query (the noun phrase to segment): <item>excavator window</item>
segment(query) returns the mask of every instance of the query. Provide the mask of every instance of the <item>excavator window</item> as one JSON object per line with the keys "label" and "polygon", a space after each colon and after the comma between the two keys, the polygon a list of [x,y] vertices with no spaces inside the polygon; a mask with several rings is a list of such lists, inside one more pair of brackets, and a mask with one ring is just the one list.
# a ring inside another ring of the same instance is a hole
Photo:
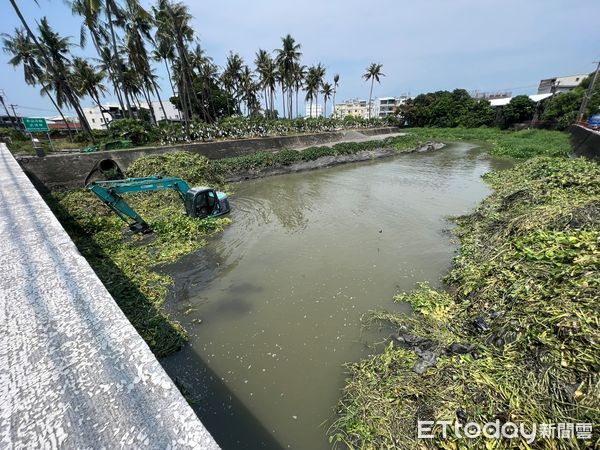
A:
{"label": "excavator window", "polygon": [[199,218],[205,217],[209,215],[209,210],[207,194],[206,192],[202,192],[197,195],[195,201],[195,207],[196,217],[201,217]]}
{"label": "excavator window", "polygon": [[206,217],[211,215],[216,212],[220,212],[220,206],[218,198],[215,191],[211,190],[207,191],[201,192],[196,195],[195,204],[195,217]]}

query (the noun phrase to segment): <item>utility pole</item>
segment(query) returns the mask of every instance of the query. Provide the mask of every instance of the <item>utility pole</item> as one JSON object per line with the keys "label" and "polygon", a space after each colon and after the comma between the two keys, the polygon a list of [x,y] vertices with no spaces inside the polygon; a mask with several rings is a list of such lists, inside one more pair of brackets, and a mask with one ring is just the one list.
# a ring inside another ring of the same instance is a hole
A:
{"label": "utility pole", "polygon": [[18,125],[17,125],[15,117],[11,116],[8,110],[4,100],[4,91],[0,91],[0,104],[1,102],[7,115],[10,119],[15,129],[18,129]]}
{"label": "utility pole", "polygon": [[594,86],[599,74],[600,70],[600,62],[595,62],[597,66],[594,76],[584,96],[577,118],[577,122],[582,121],[588,103],[593,93]]}
{"label": "utility pole", "polygon": [[11,108],[12,109],[15,120],[15,125],[17,129],[20,129],[21,127],[17,119],[18,117],[15,108],[19,105],[11,104],[9,105]]}

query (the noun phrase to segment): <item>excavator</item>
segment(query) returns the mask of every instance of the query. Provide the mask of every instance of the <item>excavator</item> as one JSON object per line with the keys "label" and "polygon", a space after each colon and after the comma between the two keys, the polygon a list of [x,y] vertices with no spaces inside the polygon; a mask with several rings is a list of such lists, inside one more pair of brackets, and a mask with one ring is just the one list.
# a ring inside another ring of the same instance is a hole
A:
{"label": "excavator", "polygon": [[[152,192],[171,189],[177,191],[184,204],[186,214],[191,217],[200,219],[204,218],[221,216],[230,212],[230,205],[226,194],[205,186],[191,188],[182,178],[157,176],[126,178],[116,162],[111,159],[106,159],[99,162],[88,175],[85,182],[86,187],[97,196],[126,223],[133,232],[150,233],[151,229],[141,216],[122,198],[121,194],[129,193]],[[97,172],[114,179],[89,181],[92,175]]]}

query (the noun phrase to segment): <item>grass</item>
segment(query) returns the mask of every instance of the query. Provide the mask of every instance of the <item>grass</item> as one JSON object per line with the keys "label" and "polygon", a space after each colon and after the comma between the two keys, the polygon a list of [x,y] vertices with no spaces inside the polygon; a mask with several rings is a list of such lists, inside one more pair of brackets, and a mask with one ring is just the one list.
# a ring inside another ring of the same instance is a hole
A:
{"label": "grass", "polygon": [[[439,428],[434,429],[435,438],[427,441],[416,439],[417,420],[473,421],[481,424],[494,421],[530,424],[567,422],[599,424],[600,420],[600,321],[598,315],[600,292],[600,166],[592,162],[545,156],[533,158],[509,170],[488,174],[485,179],[495,191],[472,214],[455,220],[462,247],[446,280],[448,290],[435,290],[421,284],[414,291],[398,295],[395,300],[412,304],[414,315],[374,312],[370,319],[394,324],[399,338],[391,340],[384,352],[348,366],[348,378],[337,408],[337,417],[328,432],[333,446],[356,448],[486,448],[491,449],[532,448],[522,441],[459,440],[450,435],[444,439]],[[471,130],[420,130],[415,134],[424,137],[456,139],[460,136],[493,143],[496,154],[524,155],[541,153],[563,155],[563,148],[544,148],[541,142],[562,142],[564,138],[551,132],[507,133],[507,142],[497,141],[498,132],[486,130],[479,135]],[[597,448],[599,438],[596,430],[592,440],[558,439],[537,439],[533,448]],[[419,374],[414,371],[428,351],[437,361]],[[533,141],[519,148],[520,140]]]}
{"label": "grass", "polygon": [[419,138],[424,139],[446,140],[450,141],[465,140],[472,142],[478,142],[489,145],[491,154],[498,156],[505,156],[522,159],[537,156],[568,156],[571,151],[568,134],[563,132],[533,129],[517,131],[505,131],[495,128],[414,128],[405,130]]}

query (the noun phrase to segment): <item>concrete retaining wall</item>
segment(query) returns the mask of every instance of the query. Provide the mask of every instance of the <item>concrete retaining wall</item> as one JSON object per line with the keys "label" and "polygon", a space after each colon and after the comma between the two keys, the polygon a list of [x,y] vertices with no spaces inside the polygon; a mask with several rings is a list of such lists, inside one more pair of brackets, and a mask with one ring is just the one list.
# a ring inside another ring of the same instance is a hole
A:
{"label": "concrete retaining wall", "polygon": [[[102,152],[50,155],[43,158],[33,157],[19,157],[18,160],[22,167],[38,188],[43,187],[54,189],[82,187],[86,176],[94,166],[99,159],[112,158],[125,170],[134,161],[143,156],[159,154],[174,151],[187,151],[200,154],[212,159],[218,159],[243,155],[263,151],[275,152],[285,148],[295,149],[315,145],[320,145],[343,140],[348,132],[342,131],[334,132],[275,137],[188,144],[164,147],[152,147]],[[397,128],[388,127],[368,130],[360,130],[361,133],[371,135],[398,132]]]}
{"label": "concrete retaining wall", "polygon": [[577,156],[583,156],[589,159],[600,160],[600,132],[597,132],[578,125],[572,125],[569,129],[571,136],[571,142],[573,153]]}
{"label": "concrete retaining wall", "polygon": [[216,444],[137,332],[127,319],[38,193],[4,144],[0,145],[0,304],[0,448],[171,448],[219,449]]}

